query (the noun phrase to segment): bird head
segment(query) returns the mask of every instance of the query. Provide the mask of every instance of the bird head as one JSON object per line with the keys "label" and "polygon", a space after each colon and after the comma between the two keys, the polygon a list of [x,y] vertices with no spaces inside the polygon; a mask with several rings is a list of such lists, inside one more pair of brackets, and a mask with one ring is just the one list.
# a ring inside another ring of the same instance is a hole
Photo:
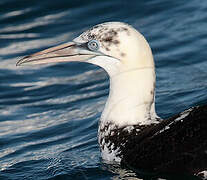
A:
{"label": "bird head", "polygon": [[113,75],[118,73],[132,69],[141,68],[154,68],[154,63],[153,58],[150,47],[144,37],[136,30],[131,26],[127,24],[118,22],[109,22],[100,24],[93,27],[83,33],[72,41],[64,44],[41,51],[25,57],[17,62],[17,66],[21,65],[40,64],[48,63],[67,62],[74,62],[74,61],[91,63],[97,65],[101,67],[107,71],[109,75]]}

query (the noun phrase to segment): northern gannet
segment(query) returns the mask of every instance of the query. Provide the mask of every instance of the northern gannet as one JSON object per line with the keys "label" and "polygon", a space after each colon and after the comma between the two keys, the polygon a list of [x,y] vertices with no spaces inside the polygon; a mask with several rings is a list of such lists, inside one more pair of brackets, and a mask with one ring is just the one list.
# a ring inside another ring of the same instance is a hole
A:
{"label": "northern gannet", "polygon": [[170,172],[195,174],[201,171],[207,170],[207,105],[194,107],[170,118],[164,120],[157,116],[155,109],[155,69],[153,57],[150,47],[143,35],[131,26],[127,24],[118,22],[107,22],[93,27],[80,35],[71,42],[47,49],[25,57],[17,62],[17,65],[38,64],[76,61],[90,63],[100,66],[107,72],[110,78],[110,93],[103,112],[101,116],[98,131],[98,137],[102,158],[107,161],[115,161],[133,168],[147,170],[155,172]]}

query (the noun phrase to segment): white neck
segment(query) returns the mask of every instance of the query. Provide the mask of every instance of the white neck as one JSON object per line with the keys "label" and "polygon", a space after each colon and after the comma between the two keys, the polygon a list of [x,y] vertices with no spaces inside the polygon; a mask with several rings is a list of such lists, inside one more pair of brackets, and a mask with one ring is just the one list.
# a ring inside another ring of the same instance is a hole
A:
{"label": "white neck", "polygon": [[[155,112],[154,98],[155,82],[155,73],[154,62],[150,46],[145,39],[140,33],[135,30],[131,29],[129,34],[131,35],[123,34],[119,37],[120,43],[118,50],[116,46],[111,46],[109,56],[97,56],[92,59],[88,60],[87,62],[95,64],[105,69],[109,75],[110,79],[110,91],[108,99],[101,117],[101,121],[100,125],[103,126],[107,123],[113,123],[119,127],[130,125],[141,125],[155,123],[157,122],[157,116]],[[124,52],[121,57],[120,52]]]}
{"label": "white neck", "polygon": [[156,121],[156,116],[154,102],[155,76],[154,67],[145,68],[141,68],[133,69],[126,71],[120,73],[110,77],[110,91],[108,99],[101,117],[101,124],[109,123],[113,123],[119,126],[119,127],[129,125],[135,125],[139,124],[141,125],[145,124],[149,124]]}

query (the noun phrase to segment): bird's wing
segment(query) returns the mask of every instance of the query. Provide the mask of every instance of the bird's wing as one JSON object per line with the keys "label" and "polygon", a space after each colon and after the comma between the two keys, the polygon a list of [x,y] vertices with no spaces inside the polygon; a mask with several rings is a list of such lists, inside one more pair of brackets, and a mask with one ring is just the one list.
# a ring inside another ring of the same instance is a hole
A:
{"label": "bird's wing", "polygon": [[138,136],[127,142],[125,148],[125,152],[123,152],[123,158],[122,163],[133,168],[151,170],[159,172],[184,172],[193,174],[203,170],[207,169],[207,105],[192,108],[162,122],[159,124],[145,130]]}

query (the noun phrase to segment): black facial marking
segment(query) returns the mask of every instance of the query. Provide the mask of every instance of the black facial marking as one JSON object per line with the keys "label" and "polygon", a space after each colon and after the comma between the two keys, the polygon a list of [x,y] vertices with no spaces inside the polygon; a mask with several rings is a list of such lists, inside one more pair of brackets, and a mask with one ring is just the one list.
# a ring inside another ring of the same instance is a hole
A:
{"label": "black facial marking", "polygon": [[[118,34],[116,30],[117,29],[109,29],[107,30],[103,33],[98,36],[98,38],[101,40],[99,41],[104,43],[102,44],[106,44],[107,47],[110,47],[112,45],[116,45],[116,46],[121,43],[120,42],[118,39]],[[109,49],[110,48],[105,49],[108,51]]]}
{"label": "black facial marking", "polygon": [[[125,27],[114,27],[106,26],[103,24],[99,25],[97,25],[93,27],[86,32],[82,35],[82,38],[87,41],[94,40],[96,40],[100,42],[101,47],[105,49],[106,51],[110,51],[110,47],[112,46],[116,46],[118,51],[119,51],[119,47],[120,43],[119,36],[120,32],[124,32],[128,34],[126,35],[129,35],[129,31],[130,32],[128,28],[124,26]],[[120,54],[122,57],[126,55],[123,53]]]}

